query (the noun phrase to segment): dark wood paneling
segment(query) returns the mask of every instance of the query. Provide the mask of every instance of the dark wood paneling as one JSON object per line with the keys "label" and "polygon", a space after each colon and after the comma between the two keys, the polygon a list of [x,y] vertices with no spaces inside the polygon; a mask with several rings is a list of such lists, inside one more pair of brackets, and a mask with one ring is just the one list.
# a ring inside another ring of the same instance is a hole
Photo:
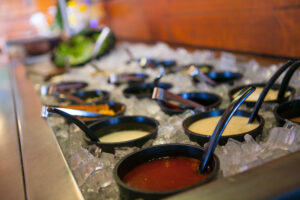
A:
{"label": "dark wood paneling", "polygon": [[230,0],[226,1],[220,0],[203,1],[197,0],[161,0],[157,1],[149,0],[111,0],[106,2],[107,14],[109,20],[109,24],[115,32],[118,37],[122,39],[132,39],[146,41],[160,40],[172,43],[177,43],[203,47],[216,48],[237,51],[277,56],[294,57],[300,57],[300,45],[295,45],[300,43],[300,0],[294,0],[289,1],[281,0],[268,0],[264,1],[258,0],[249,1],[237,0]]}

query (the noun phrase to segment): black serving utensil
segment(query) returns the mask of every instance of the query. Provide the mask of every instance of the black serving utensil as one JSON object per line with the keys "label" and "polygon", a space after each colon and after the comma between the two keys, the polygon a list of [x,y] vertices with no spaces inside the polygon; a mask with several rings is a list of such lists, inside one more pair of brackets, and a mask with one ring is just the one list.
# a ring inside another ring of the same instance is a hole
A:
{"label": "black serving utensil", "polygon": [[249,87],[244,89],[243,89],[237,97],[236,97],[225,111],[222,116],[215,129],[212,136],[209,141],[208,145],[206,148],[201,160],[199,168],[200,173],[204,173],[206,169],[208,163],[216,147],[221,136],[229,121],[230,121],[234,114],[243,102],[255,89],[255,87]]}
{"label": "black serving utensil", "polygon": [[93,131],[90,130],[88,126],[87,126],[82,122],[76,118],[64,111],[65,110],[61,108],[49,107],[47,109],[48,113],[49,112],[58,114],[70,121],[77,125],[92,141],[97,142],[98,140],[97,136],[95,135],[94,135]]}
{"label": "black serving utensil", "polygon": [[287,72],[284,77],[283,79],[278,93],[278,97],[277,98],[279,103],[282,103],[283,102],[285,98],[284,97],[285,91],[287,90],[289,83],[289,82],[292,77],[292,76],[297,69],[298,69],[300,65],[300,61],[299,60],[295,62]]}
{"label": "black serving utensil", "polygon": [[299,122],[291,120],[292,118],[300,116],[300,99],[296,100],[289,101],[284,103],[282,103],[285,98],[284,97],[285,91],[287,90],[289,82],[294,72],[298,69],[300,65],[300,61],[298,59],[293,65],[287,72],[284,77],[278,93],[278,100],[281,104],[276,106],[273,111],[275,117],[279,125],[282,126],[285,122],[286,118],[296,123],[300,124]]}
{"label": "black serving utensil", "polygon": [[263,102],[265,97],[267,94],[269,90],[281,74],[292,65],[295,61],[293,60],[289,60],[289,61],[277,70],[275,74],[273,74],[273,75],[268,82],[264,88],[258,100],[255,105],[248,122],[249,124],[252,123],[257,116],[258,114],[258,112]]}

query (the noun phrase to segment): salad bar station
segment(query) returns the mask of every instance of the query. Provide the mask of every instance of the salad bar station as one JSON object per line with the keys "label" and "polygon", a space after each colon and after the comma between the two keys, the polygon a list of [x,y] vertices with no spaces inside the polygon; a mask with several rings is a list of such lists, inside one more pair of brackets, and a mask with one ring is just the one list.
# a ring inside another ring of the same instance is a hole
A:
{"label": "salad bar station", "polygon": [[182,47],[171,47],[164,43],[149,44],[121,42],[117,44],[113,34],[108,27],[103,27],[102,30],[78,34],[61,43],[41,61],[25,66],[19,62],[3,68],[6,79],[5,86],[10,93],[5,97],[7,102],[13,102],[8,110],[1,106],[1,116],[9,116],[4,120],[13,120],[15,125],[14,152],[20,152],[21,163],[16,163],[20,168],[13,169],[16,187],[21,189],[18,194],[29,199],[159,199],[163,198],[178,199],[247,199],[290,198],[300,197],[300,175],[298,167],[300,161],[300,103],[300,81],[299,60],[290,60],[265,66],[253,59],[248,60],[226,52],[218,53],[206,50],[188,50]]}

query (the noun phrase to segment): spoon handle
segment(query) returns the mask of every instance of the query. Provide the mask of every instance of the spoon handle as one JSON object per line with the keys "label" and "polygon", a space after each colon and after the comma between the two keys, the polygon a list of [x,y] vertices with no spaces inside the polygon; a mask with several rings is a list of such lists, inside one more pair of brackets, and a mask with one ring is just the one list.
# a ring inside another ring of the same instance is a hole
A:
{"label": "spoon handle", "polygon": [[78,104],[87,104],[85,101],[80,98],[75,96],[68,91],[64,90],[57,90],[58,92],[59,93],[63,95],[64,95],[65,98],[74,102]]}
{"label": "spoon handle", "polygon": [[98,139],[88,127],[82,122],[76,118],[67,113],[63,111],[59,108],[55,108],[49,107],[47,110],[48,112],[55,113],[63,117],[77,125],[91,140],[97,142],[98,140]]}
{"label": "spoon handle", "polygon": [[249,86],[251,87],[244,88],[232,102],[229,106],[224,112],[215,129],[212,136],[209,141],[202,158],[201,163],[199,167],[200,173],[204,173],[207,167],[209,161],[223,132],[228,124],[232,117],[240,106],[255,89],[257,89],[253,86]]}
{"label": "spoon handle", "polygon": [[161,100],[167,102],[171,100],[178,102],[187,106],[198,108],[204,108],[204,106],[188,99],[183,98],[180,96],[176,95],[161,88],[157,87],[155,87],[153,91],[152,98],[152,99],[156,99]]}
{"label": "spoon handle", "polygon": [[260,95],[258,101],[257,101],[249,119],[248,124],[252,123],[257,116],[259,110],[263,102],[265,97],[267,94],[269,90],[275,82],[280,75],[291,65],[296,61],[292,60],[289,60],[289,61],[276,71],[276,72],[270,79]]}
{"label": "spoon handle", "polygon": [[101,31],[96,41],[95,45],[93,49],[92,55],[92,59],[95,59],[96,58],[98,53],[103,45],[105,40],[109,35],[111,32],[110,28],[109,28],[105,26],[104,26]]}
{"label": "spoon handle", "polygon": [[299,60],[295,62],[287,72],[284,77],[280,86],[279,92],[277,97],[277,101],[280,103],[282,103],[284,99],[284,95],[286,91],[290,80],[295,71],[299,68],[300,64],[300,61]]}

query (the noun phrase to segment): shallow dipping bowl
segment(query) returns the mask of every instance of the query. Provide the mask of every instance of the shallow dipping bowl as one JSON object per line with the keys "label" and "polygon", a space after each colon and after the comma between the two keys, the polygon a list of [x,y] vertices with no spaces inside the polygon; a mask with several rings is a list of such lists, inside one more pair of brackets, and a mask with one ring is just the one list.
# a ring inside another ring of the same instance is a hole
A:
{"label": "shallow dipping bowl", "polygon": [[[210,93],[202,92],[192,92],[190,93],[180,93],[179,96],[181,96],[183,98],[191,100],[200,104],[204,106],[206,110],[207,109],[210,109],[218,107],[222,101],[222,98],[218,95]],[[167,114],[171,115],[183,113],[186,109],[179,109],[173,108],[168,105],[162,101],[160,100],[158,100],[159,105],[163,111],[164,112]]]}
{"label": "shallow dipping bowl", "polygon": [[183,157],[194,158],[200,160],[204,152],[202,148],[194,146],[189,145],[177,144],[171,144],[167,145],[161,145],[150,147],[128,155],[119,161],[116,165],[113,172],[114,178],[119,187],[120,191],[120,199],[139,199],[150,200],[159,199],[178,193],[191,189],[206,183],[213,180],[217,177],[219,169],[219,162],[218,158],[214,155],[209,164],[208,169],[210,172],[206,179],[195,184],[181,189],[164,191],[155,191],[143,190],[131,187],[122,181],[125,175],[136,167],[151,160],[166,157]]}
{"label": "shallow dipping bowl", "polygon": [[114,147],[124,147],[124,146],[128,147],[135,146],[140,147],[146,142],[150,139],[154,139],[156,137],[159,123],[155,119],[143,116],[122,116],[120,117],[115,117],[104,120],[98,122],[92,123],[89,127],[98,138],[111,133],[119,131],[134,130],[140,130],[149,132],[149,134],[139,138],[122,142],[115,142],[111,143],[101,142],[100,141],[96,142],[90,142],[96,144],[101,147],[103,151],[110,152],[114,152]]}
{"label": "shallow dipping bowl", "polygon": [[[256,83],[258,84],[253,84],[240,86],[232,89],[228,92],[228,94],[231,100],[234,100],[233,95],[244,88],[251,86],[255,86],[257,88],[263,88],[267,85],[263,83]],[[289,98],[289,97],[294,95],[295,91],[295,89],[291,87],[288,87],[287,90],[288,92],[289,90],[290,94],[289,96],[284,98],[283,101],[287,101]],[[252,107],[255,105],[256,101],[247,101],[247,98],[244,102],[247,106]],[[280,85],[279,84],[275,84],[269,89],[278,90],[280,89]],[[264,101],[264,103],[278,103],[277,97],[275,100]]]}
{"label": "shallow dipping bowl", "polygon": [[[87,103],[90,104],[95,104],[100,103],[109,99],[110,95],[110,93],[106,91],[102,90],[92,90],[88,91],[79,91],[72,93],[72,95],[81,99]],[[65,98],[64,95],[60,95],[59,97],[60,101],[67,101],[69,100]],[[77,103],[75,102],[71,101],[73,102],[71,103]]]}
{"label": "shallow dipping bowl", "polygon": [[98,117],[89,117],[81,118],[82,122],[83,121],[88,125],[100,120],[104,120],[108,118],[119,116],[123,115],[125,113],[126,107],[124,104],[116,102],[110,101],[106,102],[95,104],[98,105],[102,105],[107,104],[111,110],[112,110],[116,113],[115,114],[110,116],[111,115],[105,115]]}
{"label": "shallow dipping bowl", "polygon": [[[215,117],[220,116],[224,113],[225,110],[212,110],[214,111],[210,111],[202,113],[197,114],[187,118],[183,121],[183,128],[185,132],[185,134],[189,137],[191,141],[195,141],[201,145],[203,145],[210,140],[209,139],[211,136],[199,134],[191,131],[189,129],[190,125],[199,120],[211,117]],[[262,133],[263,128],[264,124],[264,120],[259,114],[256,120],[258,121],[259,125],[258,127],[250,131],[239,134],[225,136],[221,136],[219,143],[221,145],[225,145],[228,139],[231,138],[241,141],[244,141],[244,136],[247,134],[251,135],[254,138],[258,135]],[[236,116],[246,117],[249,118],[250,116],[252,114],[246,111],[239,110],[233,115]]]}
{"label": "shallow dipping bowl", "polygon": [[[273,112],[277,121],[280,126],[284,125],[286,119],[290,120],[292,118],[296,117],[300,117],[300,100],[295,100],[287,102],[286,102],[279,105],[274,108]],[[300,122],[293,122],[299,124],[300,126]]]}
{"label": "shallow dipping bowl", "polygon": [[[123,95],[124,93],[125,97],[135,96],[138,98],[151,98],[153,92],[154,86],[154,84],[152,83],[143,83],[139,84],[132,86],[129,87],[124,90],[123,91]],[[170,89],[172,86],[172,84],[168,83],[161,82],[157,84],[157,88],[158,87],[165,89]]]}
{"label": "shallow dipping bowl", "polygon": [[219,72],[211,71],[207,73],[204,73],[211,79],[217,83],[215,84],[222,84],[224,83],[233,84],[234,81],[239,79],[242,78],[243,75],[240,73],[228,71]]}

